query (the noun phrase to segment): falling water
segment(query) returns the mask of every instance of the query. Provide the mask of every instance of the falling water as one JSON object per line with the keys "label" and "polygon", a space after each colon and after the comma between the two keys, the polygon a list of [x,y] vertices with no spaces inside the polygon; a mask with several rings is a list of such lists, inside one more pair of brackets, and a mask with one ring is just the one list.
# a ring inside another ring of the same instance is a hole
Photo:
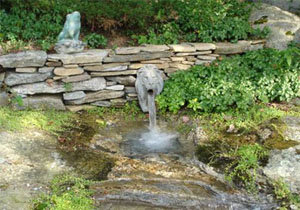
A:
{"label": "falling water", "polygon": [[155,99],[155,95],[153,91],[151,90],[149,90],[148,93],[148,104],[149,114],[150,130],[152,130],[156,129],[156,114]]}

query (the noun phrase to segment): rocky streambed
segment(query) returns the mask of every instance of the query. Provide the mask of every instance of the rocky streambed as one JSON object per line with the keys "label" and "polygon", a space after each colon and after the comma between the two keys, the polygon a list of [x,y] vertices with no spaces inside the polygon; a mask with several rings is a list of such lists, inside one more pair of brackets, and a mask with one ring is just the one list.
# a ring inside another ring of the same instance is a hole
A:
{"label": "rocky streambed", "polygon": [[[147,121],[121,121],[108,122],[107,125],[91,129],[83,126],[83,130],[78,129],[78,133],[87,132],[85,141],[81,141],[81,146],[77,148],[72,144],[65,148],[65,139],[57,139],[40,131],[29,131],[20,133],[0,132],[0,209],[30,209],[30,200],[43,192],[47,192],[50,180],[58,174],[74,171],[86,178],[96,180],[90,187],[94,191],[93,198],[95,202],[96,209],[134,209],[253,209],[274,209],[277,205],[272,196],[265,193],[260,193],[255,196],[250,195],[244,190],[235,188],[224,179],[224,175],[218,172],[211,167],[199,161],[195,154],[199,138],[205,136],[201,127],[194,127],[189,133],[194,135],[179,135],[172,124],[159,120],[159,125],[162,130],[173,133],[177,133],[178,138],[174,138],[169,151],[153,151],[148,153],[139,148],[135,148],[139,135],[147,130]],[[282,150],[273,149],[268,162],[262,171],[268,176],[275,179],[281,177],[292,186],[293,192],[299,192],[299,146],[293,146]],[[286,124],[285,137],[299,142],[300,117],[286,117],[282,120]],[[267,138],[271,136],[265,129],[262,133]],[[76,138],[76,132],[69,132]]]}

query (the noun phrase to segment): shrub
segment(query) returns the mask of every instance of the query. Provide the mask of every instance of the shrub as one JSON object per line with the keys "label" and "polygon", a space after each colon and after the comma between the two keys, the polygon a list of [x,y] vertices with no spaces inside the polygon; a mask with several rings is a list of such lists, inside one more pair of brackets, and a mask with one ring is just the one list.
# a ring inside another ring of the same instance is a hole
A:
{"label": "shrub", "polygon": [[300,85],[299,81],[300,73],[300,63],[299,61],[300,49],[293,47],[284,51],[280,51],[273,49],[265,49],[257,51],[252,51],[240,56],[235,56],[231,58],[226,58],[222,61],[217,61],[208,66],[203,65],[194,67],[187,71],[179,71],[172,75],[168,81],[166,81],[163,93],[157,99],[160,108],[164,110],[168,110],[176,112],[182,107],[186,105],[195,111],[214,112],[220,112],[236,108],[239,110],[246,110],[257,101],[267,102],[274,101],[288,101],[293,98],[300,95]]}
{"label": "shrub", "polygon": [[92,33],[84,37],[84,41],[86,42],[89,47],[94,48],[102,47],[106,47],[107,43],[107,39],[102,35],[94,33]]}

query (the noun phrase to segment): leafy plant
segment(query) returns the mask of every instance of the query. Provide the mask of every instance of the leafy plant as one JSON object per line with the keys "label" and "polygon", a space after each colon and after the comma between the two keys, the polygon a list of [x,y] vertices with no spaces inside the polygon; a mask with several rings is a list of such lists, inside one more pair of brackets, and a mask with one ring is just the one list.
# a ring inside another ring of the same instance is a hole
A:
{"label": "leafy plant", "polygon": [[196,66],[187,71],[180,71],[172,74],[170,79],[166,81],[163,93],[157,99],[159,106],[162,110],[169,110],[173,112],[177,112],[182,107],[186,105],[195,111],[214,112],[224,112],[236,107],[239,110],[246,110],[257,101],[265,102],[276,101],[288,101],[295,97],[300,96],[300,88],[299,77],[300,75],[299,48],[292,47],[284,51],[280,51],[273,49],[266,49],[248,52],[244,55],[223,59],[223,61],[216,61],[208,66]]}
{"label": "leafy plant", "polygon": [[233,180],[237,181],[241,181],[246,187],[249,191],[254,192],[256,191],[255,183],[257,175],[257,170],[259,166],[259,161],[265,158],[268,154],[267,150],[258,144],[255,144],[251,145],[246,145],[242,146],[236,151],[232,152],[228,155],[235,159],[232,163],[227,166],[226,173],[226,178],[231,181]]}
{"label": "leafy plant", "polygon": [[281,208],[280,206],[280,210],[287,210],[292,205],[296,206],[296,208],[300,208],[300,196],[292,193],[289,188],[286,184],[282,179],[278,179],[273,182],[274,192],[276,199],[280,202]]}
{"label": "leafy plant", "polygon": [[89,47],[94,48],[102,47],[106,47],[107,43],[107,39],[102,35],[100,34],[92,33],[84,37],[84,41],[86,42]]}
{"label": "leafy plant", "polygon": [[64,83],[64,88],[66,92],[68,92],[72,91],[73,85],[72,87],[72,83]]}

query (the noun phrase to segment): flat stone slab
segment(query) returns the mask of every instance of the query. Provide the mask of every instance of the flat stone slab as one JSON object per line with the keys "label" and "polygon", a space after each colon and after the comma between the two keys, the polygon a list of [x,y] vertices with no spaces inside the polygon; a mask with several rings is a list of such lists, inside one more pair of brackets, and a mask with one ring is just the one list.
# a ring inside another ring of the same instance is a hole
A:
{"label": "flat stone slab", "polygon": [[188,44],[172,44],[174,45],[169,45],[170,48],[175,52],[195,52],[196,50],[197,49],[193,46]]}
{"label": "flat stone slab", "polygon": [[90,50],[79,53],[69,54],[49,54],[47,58],[56,61],[60,61],[64,64],[76,64],[95,63],[101,63],[106,56],[108,55],[108,51],[104,50]]}
{"label": "flat stone slab", "polygon": [[81,99],[85,97],[87,95],[82,91],[77,91],[73,92],[68,92],[63,94],[63,99],[66,100],[72,100]]}
{"label": "flat stone slab", "polygon": [[144,52],[159,52],[171,50],[170,49],[167,45],[151,45],[145,44],[144,46],[143,44],[141,51]]}
{"label": "flat stone slab", "polygon": [[44,66],[45,62],[46,62],[47,56],[46,52],[42,51],[27,51],[23,52],[11,54],[0,56],[0,66],[7,68],[27,67],[40,67]]}
{"label": "flat stone slab", "polygon": [[140,61],[147,60],[151,60],[165,57],[169,57],[171,56],[171,52],[156,52],[152,53],[146,52],[142,52],[138,54],[128,55],[116,55],[109,57],[104,58],[104,63],[112,63],[127,62]]}
{"label": "flat stone slab", "polygon": [[10,99],[8,95],[5,91],[0,91],[0,107],[3,106],[8,106],[10,102]]}
{"label": "flat stone slab", "polygon": [[86,66],[85,65],[84,70],[89,71],[121,71],[126,70],[128,69],[128,65],[130,65],[130,63],[110,63],[112,64],[107,64],[92,66]]}
{"label": "flat stone slab", "polygon": [[97,101],[91,104],[92,105],[102,107],[110,107],[111,106],[111,102],[109,101]]}
{"label": "flat stone slab", "polygon": [[99,76],[103,77],[106,76],[115,76],[130,75],[136,75],[137,71],[138,70],[127,70],[123,71],[119,71],[103,72],[92,72],[91,75],[92,77]]}
{"label": "flat stone slab", "polygon": [[89,74],[85,73],[85,74],[73,76],[70,76],[62,79],[63,82],[68,83],[83,81],[91,79],[91,76]]}
{"label": "flat stone slab", "polygon": [[55,82],[55,81],[50,83],[44,82],[29,84],[21,85],[13,87],[12,90],[13,91],[18,94],[25,95],[31,95],[45,93],[59,93],[71,91],[80,91],[78,90],[87,91],[96,91],[103,90],[106,86],[106,82],[104,78],[102,77],[96,77],[98,78],[93,78],[89,80],[74,83],[70,83],[70,87],[68,89],[65,84],[61,82]]}
{"label": "flat stone slab", "polygon": [[37,71],[37,68],[33,67],[18,67],[17,69],[16,67],[16,72],[23,73],[33,73]]}
{"label": "flat stone slab", "polygon": [[42,73],[46,73],[51,72],[54,70],[54,67],[41,67],[43,68],[39,68],[38,71],[38,72]]}
{"label": "flat stone slab", "polygon": [[7,72],[7,75],[5,79],[5,84],[8,84],[6,85],[11,86],[23,84],[40,82],[44,81],[47,79],[52,77],[52,73],[51,72],[43,73],[23,73]]}
{"label": "flat stone slab", "polygon": [[23,106],[26,107],[37,109],[50,109],[61,110],[65,110],[65,107],[62,100],[61,96],[30,96],[32,97],[27,97],[23,99]]}
{"label": "flat stone slab", "polygon": [[111,90],[119,91],[124,90],[124,87],[126,86],[122,85],[115,85],[111,86],[108,86],[104,89]]}
{"label": "flat stone slab", "polygon": [[231,54],[237,54],[242,53],[248,50],[251,44],[250,41],[238,41],[238,43],[216,43],[216,51],[215,49],[214,53],[219,54],[226,54],[224,55]]}
{"label": "flat stone slab", "polygon": [[135,54],[140,53],[142,48],[140,47],[124,47],[120,48],[117,48],[115,51],[116,54],[119,55],[124,55]]}
{"label": "flat stone slab", "polygon": [[101,101],[109,99],[119,98],[124,96],[125,94],[125,92],[123,91],[117,91],[107,90],[103,90],[93,93],[87,93],[85,98],[77,100],[69,101],[65,102],[68,104],[73,105],[79,105],[87,103],[89,103],[97,101]]}
{"label": "flat stone slab", "polygon": [[111,81],[116,82],[119,84],[125,85],[129,85],[130,87],[130,85],[134,86],[136,81],[136,78],[133,76],[126,76],[122,77],[107,77],[106,79]]}
{"label": "flat stone slab", "polygon": [[198,51],[203,51],[214,50],[216,49],[216,45],[211,43],[188,43],[191,45]]}
{"label": "flat stone slab", "polygon": [[70,68],[58,67],[54,69],[54,74],[58,76],[64,76],[79,75],[84,73],[84,70],[83,69],[79,67],[75,68]]}

